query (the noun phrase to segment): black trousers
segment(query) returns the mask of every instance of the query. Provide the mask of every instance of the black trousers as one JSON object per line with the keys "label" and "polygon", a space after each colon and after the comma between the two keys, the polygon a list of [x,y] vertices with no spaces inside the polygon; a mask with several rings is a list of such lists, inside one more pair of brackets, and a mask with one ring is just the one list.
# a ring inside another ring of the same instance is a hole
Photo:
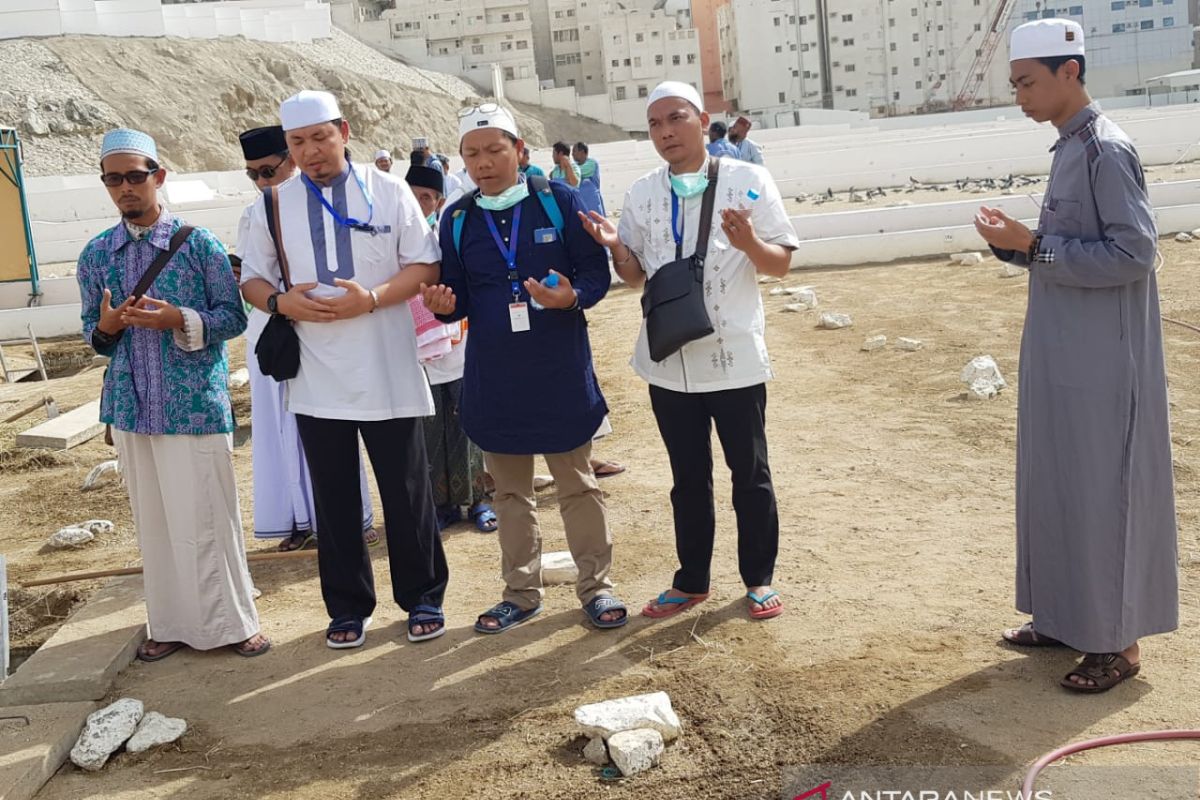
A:
{"label": "black trousers", "polygon": [[370,557],[362,533],[362,512],[359,485],[359,433],[365,445],[382,499],[390,571],[395,602],[407,612],[420,603],[440,607],[449,575],[438,527],[420,418],[402,418],[369,422],[329,419],[297,415],[297,424],[312,479],[319,540],[318,563],[323,598],[330,618],[371,616],[377,604]]}
{"label": "black trousers", "polygon": [[777,507],[769,465],[765,429],[766,384],[739,389],[704,393],[683,393],[650,386],[651,403],[661,435],[668,452],[673,478],[671,497],[680,570],[676,572],[672,587],[686,593],[708,592],[715,533],[711,431],[714,423],[732,478],[732,500],[737,519],[739,572],[746,587],[771,584],[778,550],[779,528]]}

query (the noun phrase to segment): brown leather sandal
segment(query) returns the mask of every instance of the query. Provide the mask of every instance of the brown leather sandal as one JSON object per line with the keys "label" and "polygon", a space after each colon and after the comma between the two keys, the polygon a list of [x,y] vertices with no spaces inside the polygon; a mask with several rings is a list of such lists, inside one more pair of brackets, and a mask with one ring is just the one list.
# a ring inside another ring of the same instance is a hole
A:
{"label": "brown leather sandal", "polygon": [[1002,636],[1005,641],[1011,644],[1023,647],[1065,647],[1064,643],[1050,637],[1039,634],[1034,630],[1032,622],[1027,622],[1019,628],[1003,630]]}
{"label": "brown leather sandal", "polygon": [[[1140,672],[1140,664],[1132,664],[1124,657],[1118,653],[1105,653],[1097,654],[1091,653],[1085,655],[1080,664],[1060,681],[1062,686],[1076,692],[1085,693],[1100,693],[1108,690],[1125,680],[1133,677]],[[1071,680],[1073,676],[1092,681],[1094,685],[1078,683]]]}

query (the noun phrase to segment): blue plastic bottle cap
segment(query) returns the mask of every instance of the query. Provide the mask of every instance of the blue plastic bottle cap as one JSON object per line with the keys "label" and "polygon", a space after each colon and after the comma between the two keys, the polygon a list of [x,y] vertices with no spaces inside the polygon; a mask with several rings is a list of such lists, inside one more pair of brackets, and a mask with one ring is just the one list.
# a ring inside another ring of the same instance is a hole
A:
{"label": "blue plastic bottle cap", "polygon": [[759,199],[760,195],[756,190],[750,188],[747,193],[748,198],[752,201]]}
{"label": "blue plastic bottle cap", "polygon": [[542,284],[548,288],[554,288],[558,286],[559,282],[559,275],[552,273],[542,280]]}

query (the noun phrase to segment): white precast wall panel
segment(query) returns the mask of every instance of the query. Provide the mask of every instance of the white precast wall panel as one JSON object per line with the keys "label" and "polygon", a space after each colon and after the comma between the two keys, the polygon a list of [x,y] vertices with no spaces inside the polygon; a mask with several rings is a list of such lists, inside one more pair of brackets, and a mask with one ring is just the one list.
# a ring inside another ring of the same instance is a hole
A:
{"label": "white precast wall panel", "polygon": [[14,38],[30,36],[53,36],[62,34],[62,25],[57,0],[11,0],[0,4],[0,38]]}
{"label": "white precast wall panel", "polygon": [[97,28],[95,32],[99,35],[119,37],[161,37],[167,34],[160,0],[96,0]]}
{"label": "white precast wall panel", "polygon": [[95,34],[98,29],[98,23],[95,0],[58,0],[58,4],[63,35],[76,34]]}

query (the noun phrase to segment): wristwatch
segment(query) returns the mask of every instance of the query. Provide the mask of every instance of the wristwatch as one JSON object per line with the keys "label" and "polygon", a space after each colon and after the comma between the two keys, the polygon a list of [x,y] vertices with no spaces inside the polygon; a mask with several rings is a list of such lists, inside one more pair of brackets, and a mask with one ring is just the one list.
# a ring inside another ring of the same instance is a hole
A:
{"label": "wristwatch", "polygon": [[279,313],[278,308],[278,299],[284,292],[277,292],[268,297],[266,304],[268,312],[274,315]]}

